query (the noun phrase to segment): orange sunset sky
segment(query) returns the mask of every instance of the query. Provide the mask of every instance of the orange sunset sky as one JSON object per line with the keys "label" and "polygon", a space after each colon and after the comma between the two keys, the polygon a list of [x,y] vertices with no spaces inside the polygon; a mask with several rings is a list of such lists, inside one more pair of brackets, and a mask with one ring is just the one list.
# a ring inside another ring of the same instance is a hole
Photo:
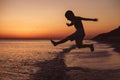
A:
{"label": "orange sunset sky", "polygon": [[98,22],[87,21],[83,21],[84,26],[86,34],[86,38],[91,38],[101,33],[107,32],[118,27],[120,24],[120,0],[0,0],[0,38],[64,38],[64,37],[69,35],[75,31],[74,27],[67,27],[66,23],[70,21],[67,21],[64,15],[67,10],[72,10],[75,14],[75,15],[88,18],[97,18],[99,19]]}

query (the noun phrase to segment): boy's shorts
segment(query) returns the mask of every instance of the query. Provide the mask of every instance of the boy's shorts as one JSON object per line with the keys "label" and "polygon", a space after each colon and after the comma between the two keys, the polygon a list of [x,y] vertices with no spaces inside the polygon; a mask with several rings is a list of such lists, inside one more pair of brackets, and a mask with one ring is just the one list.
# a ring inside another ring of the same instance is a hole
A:
{"label": "boy's shorts", "polygon": [[81,34],[81,33],[76,32],[67,37],[67,39],[71,40],[71,41],[75,40],[75,41],[79,42],[83,43],[82,42],[84,38],[85,34]]}

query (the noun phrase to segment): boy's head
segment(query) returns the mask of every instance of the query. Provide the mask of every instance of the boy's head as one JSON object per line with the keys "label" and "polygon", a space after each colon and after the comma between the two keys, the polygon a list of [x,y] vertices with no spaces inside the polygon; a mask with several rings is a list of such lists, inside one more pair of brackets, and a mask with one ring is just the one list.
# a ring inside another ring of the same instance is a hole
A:
{"label": "boy's head", "polygon": [[68,20],[72,20],[73,19],[75,15],[74,14],[71,10],[67,10],[69,11],[66,11],[65,16]]}

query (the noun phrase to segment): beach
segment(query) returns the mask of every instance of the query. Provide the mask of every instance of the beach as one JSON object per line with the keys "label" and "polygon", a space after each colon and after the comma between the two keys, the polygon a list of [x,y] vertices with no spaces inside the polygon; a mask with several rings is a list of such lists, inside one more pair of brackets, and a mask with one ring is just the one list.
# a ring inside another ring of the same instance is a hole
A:
{"label": "beach", "polygon": [[84,43],[89,44],[89,43],[93,43],[95,48],[95,52],[91,52],[89,48],[87,48],[79,49],[75,48],[74,42],[68,42],[55,47],[51,44],[49,40],[1,40],[0,43],[0,80],[120,80],[120,57],[120,53],[115,51],[114,52],[114,47],[109,45],[110,44],[100,43],[95,41],[89,40],[84,40]]}

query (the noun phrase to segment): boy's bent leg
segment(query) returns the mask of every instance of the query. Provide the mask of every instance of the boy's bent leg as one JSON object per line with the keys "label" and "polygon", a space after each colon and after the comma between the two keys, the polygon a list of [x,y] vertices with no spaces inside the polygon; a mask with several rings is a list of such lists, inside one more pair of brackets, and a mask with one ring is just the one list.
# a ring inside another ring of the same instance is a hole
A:
{"label": "boy's bent leg", "polygon": [[84,48],[89,47],[92,53],[94,50],[94,45],[92,44],[83,44],[82,47]]}
{"label": "boy's bent leg", "polygon": [[89,47],[92,53],[94,51],[94,47],[93,44],[83,44],[82,41],[78,40],[75,40],[76,42],[77,47],[80,48],[85,48]]}
{"label": "boy's bent leg", "polygon": [[94,50],[94,46],[95,45],[91,44],[90,45],[91,52],[95,51]]}
{"label": "boy's bent leg", "polygon": [[92,53],[94,50],[94,45],[92,44],[84,44],[82,45],[77,45],[78,48],[85,48],[89,47]]}

